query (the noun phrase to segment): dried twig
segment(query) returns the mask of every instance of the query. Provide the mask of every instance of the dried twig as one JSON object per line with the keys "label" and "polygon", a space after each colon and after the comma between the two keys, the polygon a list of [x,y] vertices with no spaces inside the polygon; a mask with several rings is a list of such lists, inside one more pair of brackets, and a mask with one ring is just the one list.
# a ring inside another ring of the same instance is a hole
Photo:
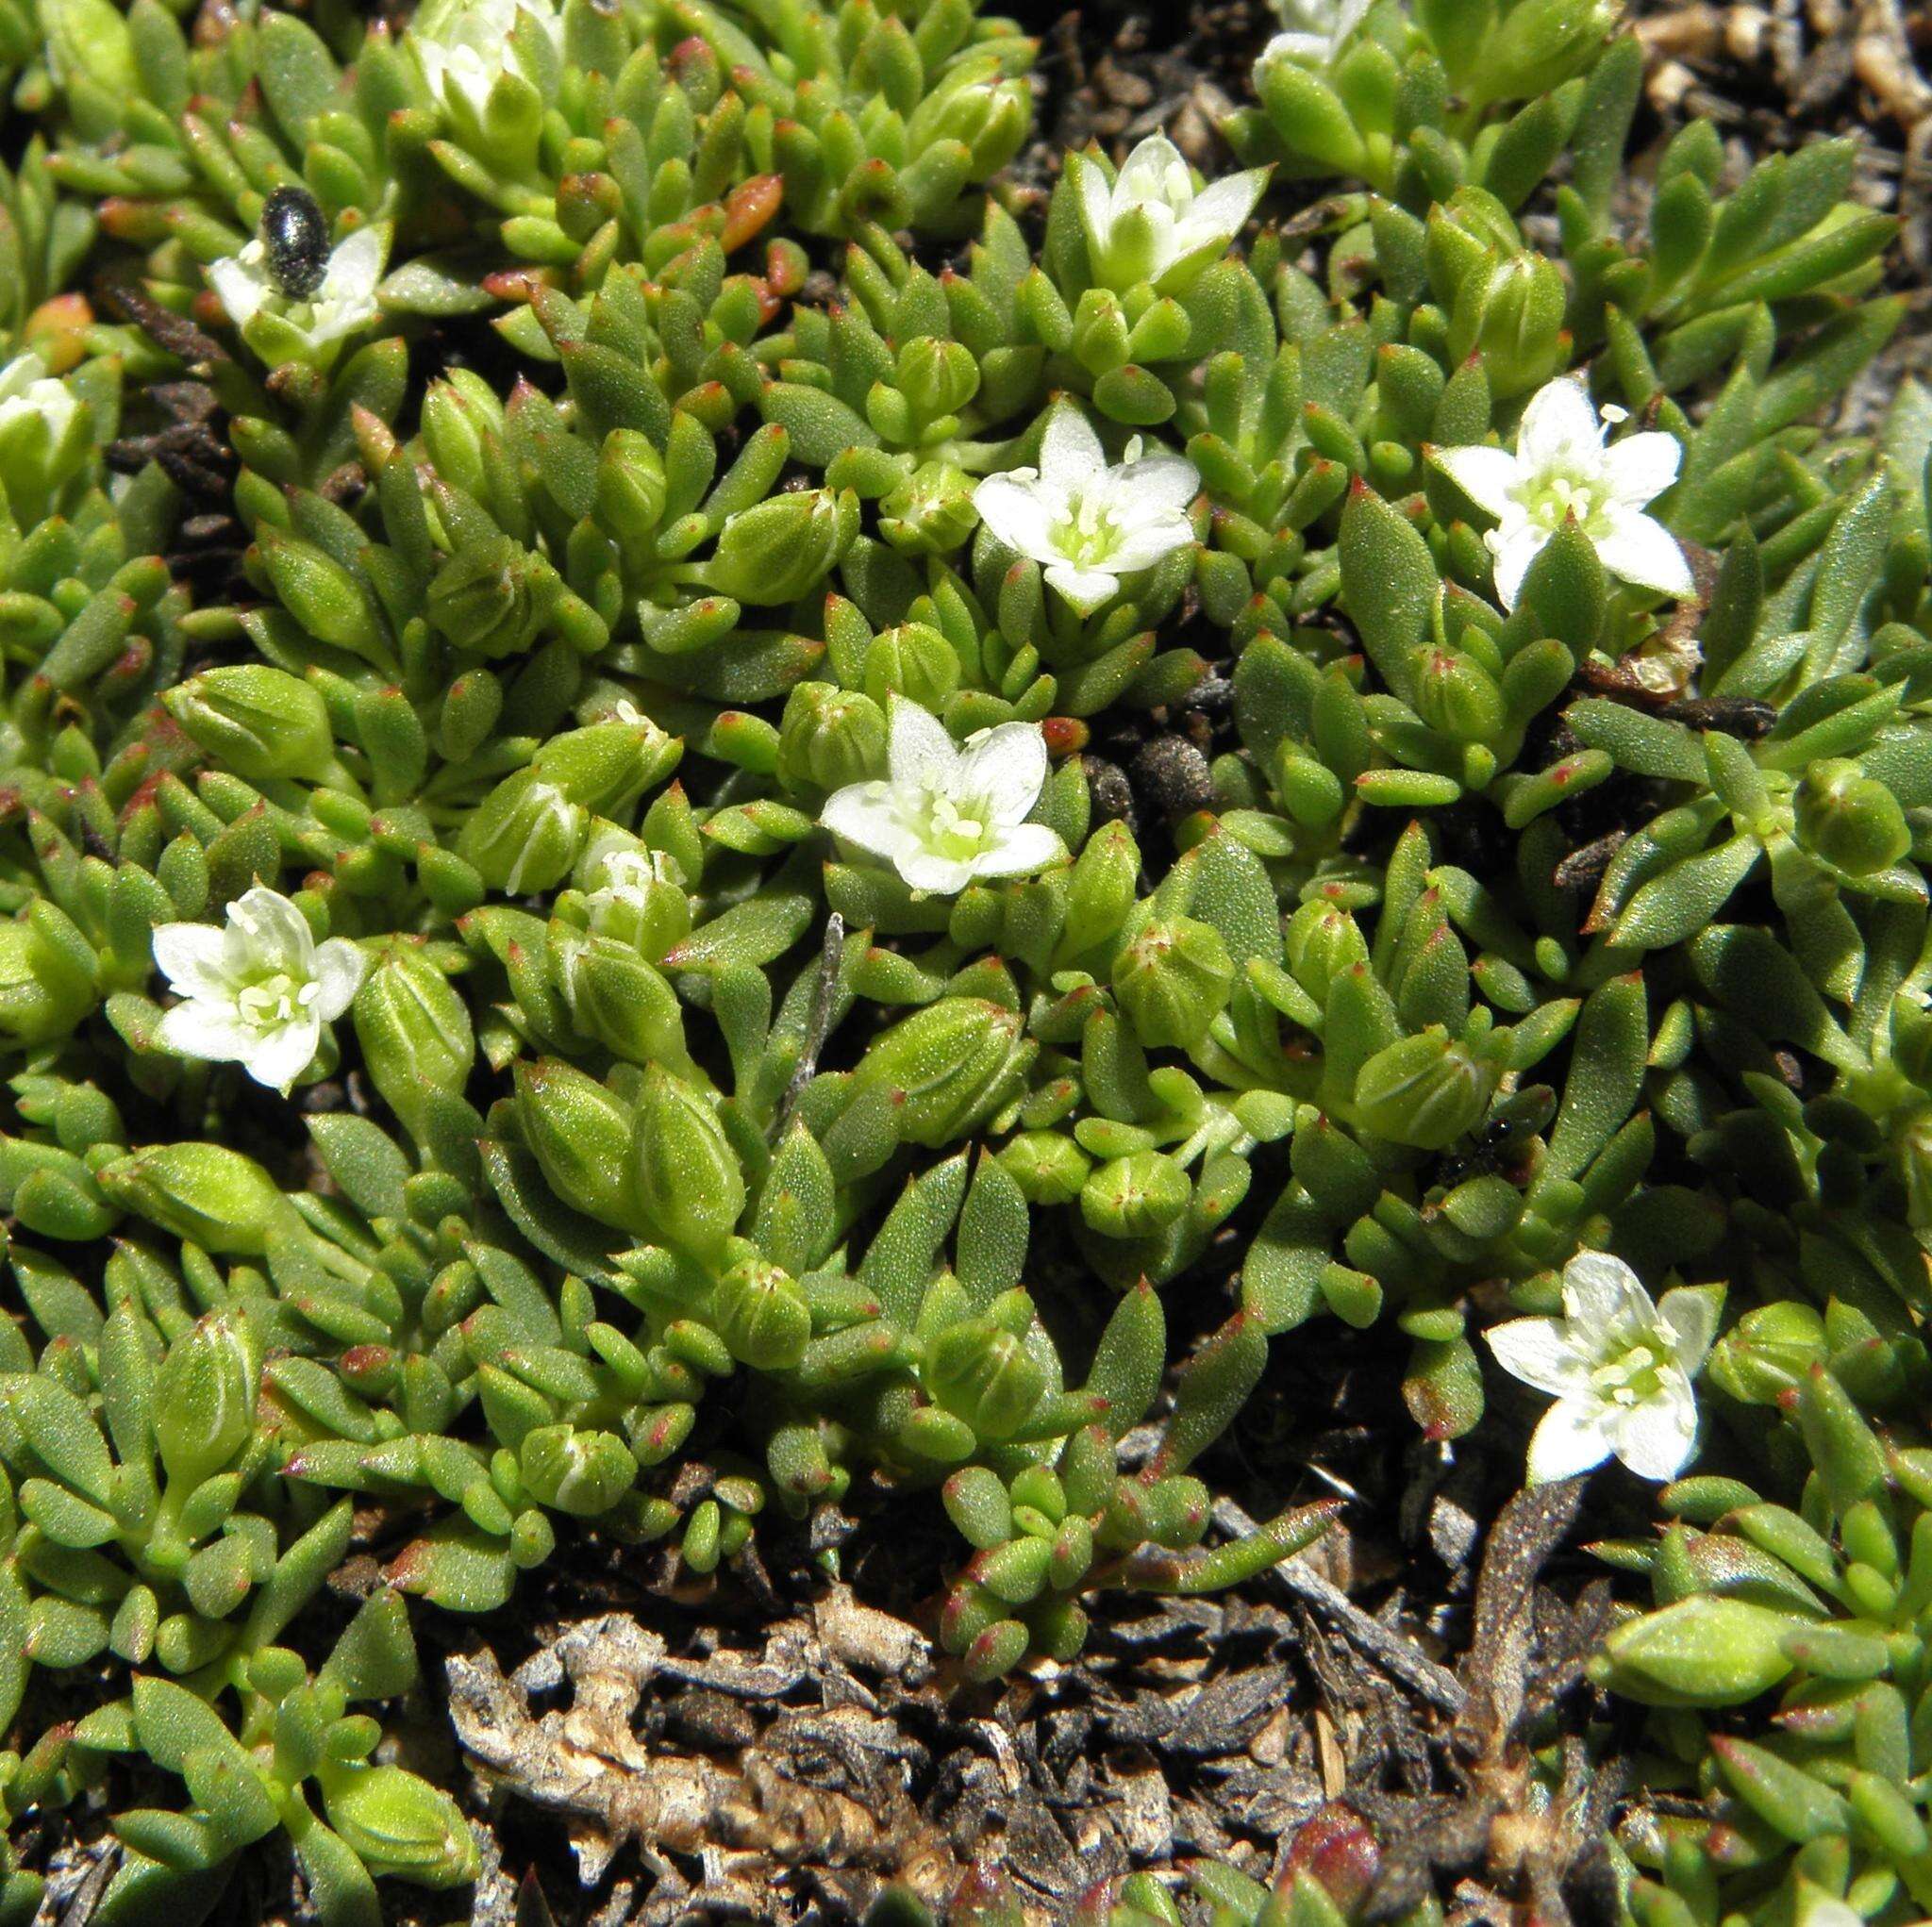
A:
{"label": "dried twig", "polygon": [[801,1092],[816,1072],[818,1058],[833,1026],[837,1004],[836,995],[841,972],[845,932],[842,916],[835,909],[827,917],[807,1033],[798,1060],[788,1082],[773,1131],[774,1138],[783,1136]]}
{"label": "dried twig", "polygon": [[[1293,1597],[1330,1622],[1365,1657],[1445,1713],[1461,1714],[1468,1702],[1468,1692],[1450,1671],[1427,1657],[1412,1641],[1355,1605],[1341,1590],[1316,1573],[1298,1556],[1273,1567],[1271,1577]],[[1224,1498],[1214,1502],[1214,1522],[1229,1536],[1245,1536],[1259,1530],[1256,1522],[1236,1502]]]}

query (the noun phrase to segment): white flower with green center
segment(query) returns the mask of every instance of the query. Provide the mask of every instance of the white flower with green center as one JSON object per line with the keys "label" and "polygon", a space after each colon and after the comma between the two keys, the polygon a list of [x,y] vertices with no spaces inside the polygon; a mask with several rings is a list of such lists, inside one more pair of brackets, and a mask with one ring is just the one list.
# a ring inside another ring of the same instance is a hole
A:
{"label": "white flower with green center", "polygon": [[1065,856],[1065,848],[1056,831],[1026,821],[1043,789],[1048,761],[1044,738],[1034,723],[1008,723],[977,733],[958,747],[939,719],[914,703],[894,695],[891,702],[887,778],[849,785],[831,794],[821,820],[840,840],[892,865],[908,887],[923,893],[953,896],[975,880],[1026,876]]}
{"label": "white flower with green center", "polygon": [[57,446],[63,440],[80,406],[64,383],[51,375],[47,364],[37,352],[27,351],[12,358],[0,373],[0,438],[20,424],[38,422],[44,424],[48,444]]}
{"label": "white flower with green center", "polygon": [[299,300],[284,294],[274,278],[263,241],[257,236],[235,255],[208,264],[205,274],[228,316],[265,361],[325,360],[333,357],[338,343],[372,324],[382,313],[376,294],[388,254],[390,232],[385,224],[358,229],[331,250],[321,283],[311,296]]}
{"label": "white flower with green center", "polygon": [[561,19],[548,0],[432,0],[416,14],[406,39],[414,49],[431,94],[441,102],[460,101],[478,118],[483,114],[495,83],[504,73],[519,71],[517,35],[526,19],[556,47],[561,47]]}
{"label": "white flower with green center", "polygon": [[1283,24],[1283,29],[1271,39],[1260,57],[1263,62],[1286,57],[1324,66],[1333,62],[1367,15],[1373,0],[1274,0],[1274,9]]}
{"label": "white flower with green center", "polygon": [[158,1039],[169,1051],[204,1061],[238,1061],[255,1080],[285,1094],[315,1058],[324,1025],[345,1012],[366,974],[369,960],[357,944],[341,938],[316,944],[307,921],[292,901],[258,885],[229,904],[225,929],[195,922],[158,925],[153,936],[154,959],[181,1001],[162,1013]]}
{"label": "white flower with green center", "polygon": [[1584,1250],[1572,1258],[1563,1272],[1563,1317],[1515,1320],[1487,1332],[1488,1341],[1506,1371],[1557,1400],[1534,1433],[1527,1459],[1532,1483],[1554,1481],[1588,1470],[1612,1454],[1643,1478],[1663,1482],[1678,1475],[1695,1454],[1697,1413],[1692,1383],[1715,1337],[1724,1293],[1722,1286],[1678,1287],[1655,1304],[1630,1266],[1605,1253]]}
{"label": "white flower with green center", "polygon": [[1229,245],[1250,215],[1267,182],[1266,167],[1225,176],[1198,191],[1186,159],[1169,140],[1158,133],[1136,145],[1110,186],[1098,163],[1085,155],[1069,155],[1068,165],[1074,172],[1093,274],[1102,285],[1122,291],[1147,282],[1162,292],[1182,291]]}
{"label": "white flower with green center", "polygon": [[1553,536],[1573,517],[1610,573],[1637,587],[1681,599],[1694,592],[1690,567],[1679,543],[1644,507],[1676,480],[1683,453],[1675,438],[1659,430],[1628,435],[1606,447],[1606,428],[1624,419],[1624,410],[1606,407],[1601,423],[1580,378],[1565,377],[1547,383],[1526,405],[1518,428],[1516,451],[1470,446],[1431,450],[1431,457],[1477,507],[1499,520],[1486,539],[1493,555],[1496,591],[1506,610],[1513,608],[1532,561]]}
{"label": "white flower with green center", "polygon": [[974,490],[974,506],[993,535],[1008,547],[1043,565],[1045,581],[1080,615],[1089,615],[1118,594],[1122,577],[1147,569],[1195,539],[1187,510],[1201,486],[1192,463],[1166,452],[1143,457],[1139,436],[1128,442],[1124,462],[1109,467],[1097,434],[1077,409],[1064,404],[1052,414],[1042,438],[1039,469],[1022,468],[984,478]]}

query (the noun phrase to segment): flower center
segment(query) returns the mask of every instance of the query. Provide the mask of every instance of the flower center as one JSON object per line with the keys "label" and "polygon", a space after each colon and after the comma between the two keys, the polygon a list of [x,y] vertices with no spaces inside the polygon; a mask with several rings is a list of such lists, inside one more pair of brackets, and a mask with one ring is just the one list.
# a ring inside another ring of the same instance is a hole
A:
{"label": "flower center", "polygon": [[1119,549],[1123,536],[1108,502],[1091,495],[1074,498],[1069,516],[1055,524],[1051,532],[1053,546],[1069,561],[1084,568],[1101,565]]}
{"label": "flower center", "polygon": [[1606,1402],[1621,1407],[1632,1407],[1654,1397],[1661,1387],[1661,1373],[1670,1354],[1660,1339],[1652,1335],[1594,1368],[1590,1374],[1592,1386]]}
{"label": "flower center", "polygon": [[[957,861],[969,858],[982,852],[987,840],[987,825],[982,816],[965,815],[952,797],[935,794],[930,799],[928,813],[929,831],[927,841],[936,853]],[[971,807],[984,807],[974,803]]]}
{"label": "flower center", "polygon": [[1572,515],[1585,534],[1599,534],[1609,496],[1597,478],[1559,473],[1539,475],[1521,500],[1532,522],[1555,534]]}
{"label": "flower center", "polygon": [[285,971],[264,976],[240,990],[236,1004],[243,1019],[261,1031],[277,1028],[300,1021],[317,994],[317,987],[311,982],[294,976]]}

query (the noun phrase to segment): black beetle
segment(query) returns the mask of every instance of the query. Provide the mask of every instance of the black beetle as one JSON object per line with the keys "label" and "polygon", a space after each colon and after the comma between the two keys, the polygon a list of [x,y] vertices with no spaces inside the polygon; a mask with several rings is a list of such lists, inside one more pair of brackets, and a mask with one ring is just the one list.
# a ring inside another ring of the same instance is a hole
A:
{"label": "black beetle", "polygon": [[322,284],[331,251],[326,222],[315,199],[303,187],[284,186],[272,191],[263,205],[259,228],[271,275],[281,294],[298,301],[311,296]]}

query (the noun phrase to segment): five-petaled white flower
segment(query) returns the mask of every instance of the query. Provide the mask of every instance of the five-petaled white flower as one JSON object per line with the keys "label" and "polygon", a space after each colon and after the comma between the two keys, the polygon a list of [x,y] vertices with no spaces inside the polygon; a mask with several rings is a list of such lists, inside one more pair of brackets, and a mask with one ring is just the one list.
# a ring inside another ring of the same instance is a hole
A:
{"label": "five-petaled white flower", "polygon": [[1494,557],[1495,588],[1505,608],[1512,609],[1533,559],[1573,516],[1609,573],[1635,586],[1679,598],[1691,594],[1694,583],[1684,551],[1663,524],[1642,510],[1676,480],[1683,451],[1674,437],[1660,431],[1639,432],[1605,446],[1606,427],[1624,419],[1624,410],[1606,407],[1601,424],[1581,378],[1566,376],[1548,383],[1527,403],[1518,426],[1516,453],[1481,445],[1432,450],[1432,458],[1477,506],[1499,521],[1486,540]]}
{"label": "five-petaled white flower", "polygon": [[312,357],[375,321],[381,312],[375,291],[383,274],[390,241],[387,225],[377,224],[358,229],[331,250],[321,284],[311,297],[292,300],[276,287],[260,237],[251,240],[237,255],[217,260],[207,267],[206,275],[230,319],[246,334],[254,324],[265,324],[259,347],[265,360],[303,354]]}
{"label": "five-petaled white flower", "polygon": [[1041,731],[1034,723],[1007,723],[977,733],[960,749],[938,718],[909,700],[891,698],[888,747],[889,778],[852,784],[831,794],[821,820],[840,839],[892,864],[907,884],[919,892],[952,896],[978,878],[1001,879],[1030,874],[1065,856],[1064,844],[1053,829],[1025,821],[1038,800],[1047,773],[1047,750]]}
{"label": "five-petaled white flower", "polygon": [[341,1016],[353,1000],[369,967],[365,954],[348,939],[331,939],[318,945],[299,907],[276,891],[258,885],[228,905],[225,929],[196,922],[158,925],[153,936],[154,959],[182,1001],[164,1012],[157,1034],[165,1049],[208,1061],[238,1061],[257,1082],[286,1093],[314,1059],[324,1024]]}
{"label": "five-petaled white flower", "polygon": [[1722,1287],[1678,1287],[1654,1303],[1630,1266],[1603,1252],[1580,1251],[1563,1270],[1563,1317],[1515,1320],[1487,1332],[1489,1343],[1505,1370],[1557,1401],[1539,1423],[1529,1447],[1528,1470],[1534,1484],[1561,1479],[1592,1468],[1613,1454],[1641,1477],[1663,1482],[1677,1475],[1693,1455],[1698,1420],[1692,1384],[1715,1336],[1724,1292]]}
{"label": "five-petaled white flower", "polygon": [[1201,487],[1198,473],[1188,460],[1166,452],[1142,457],[1138,436],[1128,442],[1124,462],[1109,467],[1096,432],[1076,408],[1063,404],[1052,413],[1042,438],[1039,469],[1021,468],[985,477],[974,491],[973,504],[993,535],[1008,547],[1044,565],[1044,578],[1079,615],[1089,615],[1118,593],[1121,576],[1146,569],[1194,539],[1187,509]]}
{"label": "five-petaled white flower", "polygon": [[1263,61],[1288,57],[1326,65],[1333,61],[1366,16],[1373,0],[1273,0],[1274,9],[1283,23],[1283,29],[1271,39],[1260,57]]}
{"label": "five-petaled white flower", "polygon": [[1222,177],[1202,191],[1195,188],[1188,163],[1171,141],[1158,133],[1138,143],[1109,186],[1099,164],[1089,156],[1070,155],[1068,165],[1074,169],[1092,270],[1100,283],[1122,291],[1144,282],[1163,292],[1182,291],[1228,246],[1248,218],[1267,183],[1266,167]]}
{"label": "five-petaled white flower", "polygon": [[432,0],[416,14],[407,38],[413,46],[431,94],[440,101],[458,100],[480,118],[499,75],[517,69],[516,32],[526,18],[555,45],[560,45],[561,21],[550,0]]}
{"label": "five-petaled white flower", "polygon": [[44,423],[49,443],[56,446],[63,440],[80,405],[63,382],[51,376],[47,364],[39,354],[28,350],[13,357],[0,372],[0,435],[17,424],[37,419]]}

